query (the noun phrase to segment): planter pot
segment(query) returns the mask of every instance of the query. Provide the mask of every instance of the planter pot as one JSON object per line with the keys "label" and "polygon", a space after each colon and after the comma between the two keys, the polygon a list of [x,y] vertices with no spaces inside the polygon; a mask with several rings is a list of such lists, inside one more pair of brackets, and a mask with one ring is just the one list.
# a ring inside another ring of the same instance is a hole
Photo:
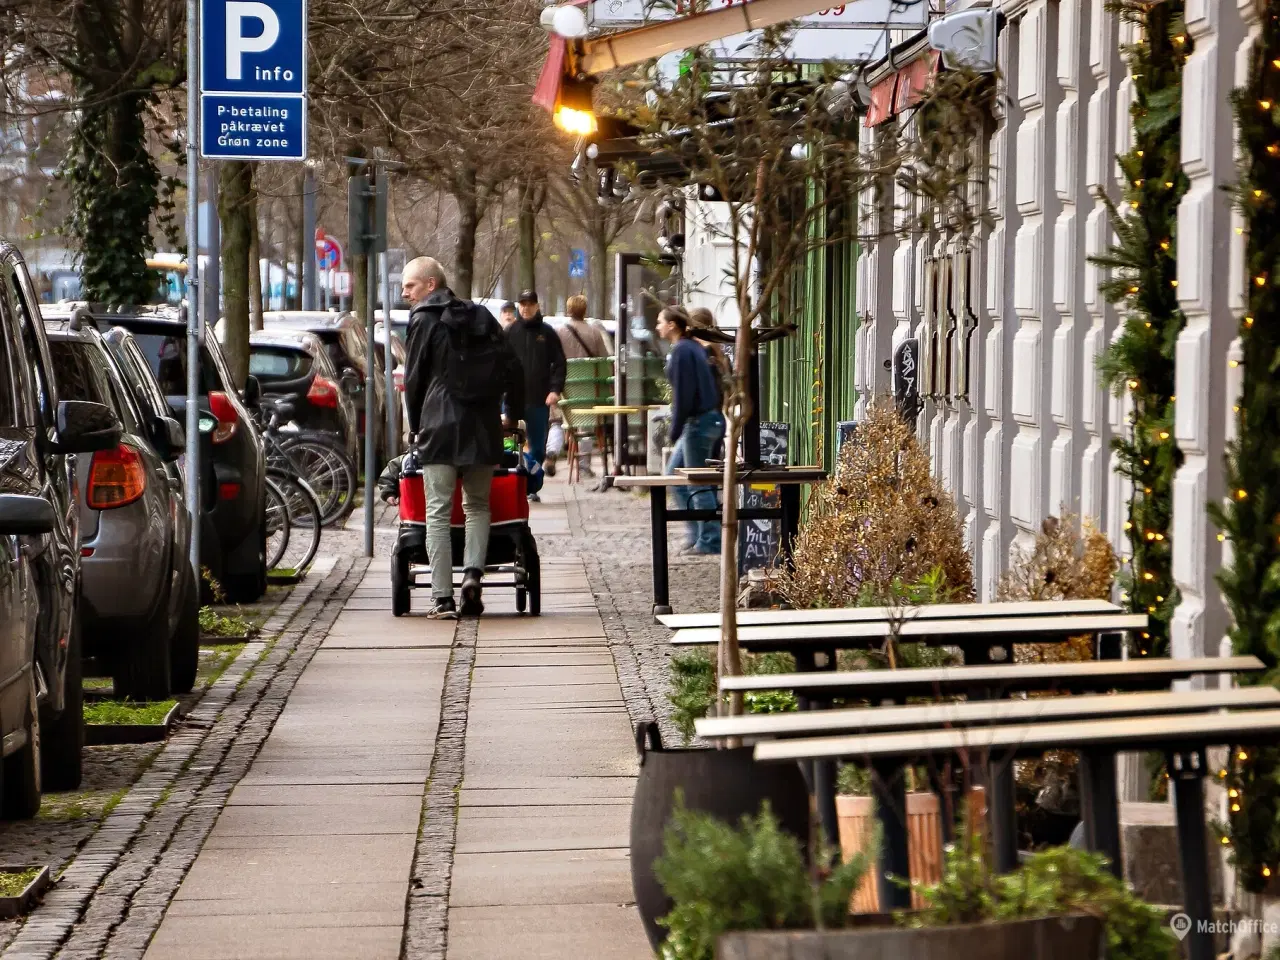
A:
{"label": "planter pot", "polygon": [[86,745],[110,745],[135,744],[164,741],[183,714],[183,705],[178,701],[167,713],[161,724],[84,724],[84,741]]}
{"label": "planter pot", "polygon": [[[906,795],[908,846],[908,858],[913,886],[937,884],[942,878],[943,861],[941,807],[938,797],[933,793],[923,792]],[[876,818],[873,798],[858,796],[838,796],[836,800],[840,843],[843,858],[847,861],[855,854],[868,850],[873,840]],[[875,869],[867,872],[852,898],[850,909],[854,914],[874,914],[880,911]],[[985,815],[984,793],[981,787],[970,790],[968,821],[970,830],[980,829]],[[917,891],[912,889],[912,908],[919,909],[925,905]]]}
{"label": "planter pot", "polygon": [[955,925],[915,929],[894,927],[833,931],[745,932],[722,935],[715,951],[718,960],[923,960],[1104,960],[1105,940],[1101,920],[1084,914],[987,924]]}
{"label": "planter pot", "polygon": [[[51,884],[50,868],[44,864],[39,871],[20,893],[13,896],[0,896],[0,919],[12,919],[28,913],[40,899],[45,891]],[[12,874],[20,874],[35,867],[5,865],[0,867],[0,871]]]}
{"label": "planter pot", "polygon": [[712,815],[736,827],[743,816],[758,813],[763,802],[767,800],[782,829],[797,837],[806,850],[809,833],[809,794],[798,764],[755,764],[752,746],[734,749],[664,749],[655,723],[645,721],[637,727],[636,738],[641,763],[632,810],[630,845],[632,879],[636,902],[650,942],[656,952],[667,933],[656,921],[671,911],[672,903],[653,874],[652,863],[664,852],[664,832],[674,806],[676,790],[682,791],[686,808]]}

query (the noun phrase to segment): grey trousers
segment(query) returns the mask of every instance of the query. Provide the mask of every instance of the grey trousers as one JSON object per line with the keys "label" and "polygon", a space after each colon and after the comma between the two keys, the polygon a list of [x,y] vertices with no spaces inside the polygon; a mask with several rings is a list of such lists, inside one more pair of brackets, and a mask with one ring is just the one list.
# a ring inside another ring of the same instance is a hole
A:
{"label": "grey trousers", "polygon": [[458,468],[450,465],[434,464],[423,467],[426,508],[426,541],[432,572],[432,594],[434,599],[453,598],[453,570],[450,525],[453,495],[457,479],[461,475],[465,521],[464,568],[484,569],[490,530],[490,491],[493,475],[493,466],[485,465]]}

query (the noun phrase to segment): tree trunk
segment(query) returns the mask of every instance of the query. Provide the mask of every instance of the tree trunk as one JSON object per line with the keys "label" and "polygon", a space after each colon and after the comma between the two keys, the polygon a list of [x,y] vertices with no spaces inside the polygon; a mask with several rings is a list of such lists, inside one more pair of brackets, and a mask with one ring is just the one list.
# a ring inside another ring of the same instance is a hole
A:
{"label": "tree trunk", "polygon": [[289,300],[289,309],[302,310],[306,257],[309,247],[314,243],[314,237],[310,240],[306,237],[304,208],[306,184],[305,173],[299,173],[296,181],[300,203],[296,211],[297,219],[295,224],[291,214],[290,221],[293,235],[295,250],[294,258],[296,262],[295,293]]}
{"label": "tree trunk", "polygon": [[520,188],[520,203],[518,217],[518,285],[520,289],[536,289],[537,216],[538,208],[535,185],[530,181],[522,181]]}
{"label": "tree trunk", "polygon": [[[738,516],[737,447],[744,427],[752,414],[752,402],[748,385],[753,332],[749,324],[743,322],[739,326],[734,358],[734,381],[732,394],[726,402],[727,430],[724,453],[720,599],[721,637],[718,652],[717,677],[742,675],[742,663],[737,631],[736,604],[738,589]],[[728,716],[740,716],[745,708],[742,692],[734,692],[728,705]],[[741,745],[736,737],[725,742],[726,748]]]}
{"label": "tree trunk", "polygon": [[479,218],[479,198],[477,194],[476,170],[465,161],[455,184],[454,196],[458,205],[459,215],[458,232],[455,249],[455,274],[451,279],[451,288],[460,298],[469,299],[472,294],[476,246]]}
{"label": "tree trunk", "polygon": [[253,232],[251,215],[252,165],[244,161],[227,161],[221,165],[218,203],[221,222],[222,283],[225,325],[224,350],[236,387],[243,388],[248,371],[250,296],[250,250]]}
{"label": "tree trunk", "polygon": [[609,264],[609,253],[605,235],[603,230],[592,234],[592,262],[588,267],[587,289],[589,300],[588,316],[599,319],[608,319],[610,315],[608,290]]}
{"label": "tree trunk", "polygon": [[[264,286],[262,276],[262,258],[261,241],[257,211],[257,193],[255,188],[251,193],[250,203],[251,213],[250,219],[251,233],[249,260],[249,299],[250,329],[254,331],[263,330],[264,294]],[[270,278],[268,265],[267,289],[269,289]]]}

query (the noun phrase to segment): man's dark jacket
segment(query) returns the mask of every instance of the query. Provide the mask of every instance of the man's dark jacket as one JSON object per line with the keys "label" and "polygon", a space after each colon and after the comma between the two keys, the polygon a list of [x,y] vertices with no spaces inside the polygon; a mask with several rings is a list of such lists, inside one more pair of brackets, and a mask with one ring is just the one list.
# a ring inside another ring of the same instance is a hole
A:
{"label": "man's dark jacket", "polygon": [[[505,343],[500,325],[485,307],[458,298],[447,288],[435,290],[412,310],[406,348],[405,401],[411,434],[417,436],[417,449],[423,464],[447,464],[459,467],[501,463],[503,452],[503,394],[518,399],[525,392],[519,361]],[[464,403],[449,393],[442,376],[455,355],[449,343],[450,331],[475,336],[495,336],[506,353],[508,371],[503,383],[495,385],[495,399],[476,405]]]}
{"label": "man's dark jacket", "polygon": [[566,359],[558,333],[545,322],[540,312],[529,320],[519,318],[509,326],[506,332],[507,339],[521,364],[524,376],[524,407],[545,406],[547,395],[552,392],[563,394],[566,376]]}

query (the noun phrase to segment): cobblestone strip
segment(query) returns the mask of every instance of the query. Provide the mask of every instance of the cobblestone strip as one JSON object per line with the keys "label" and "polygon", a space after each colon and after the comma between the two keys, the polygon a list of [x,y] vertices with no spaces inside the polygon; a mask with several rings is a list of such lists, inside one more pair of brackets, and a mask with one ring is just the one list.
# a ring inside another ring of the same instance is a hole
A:
{"label": "cobblestone strip", "polygon": [[431,769],[423,804],[422,816],[407,902],[407,920],[401,955],[404,960],[444,960],[448,941],[448,909],[460,787],[463,779],[468,706],[478,633],[478,619],[466,619],[459,622],[443,687],[440,718]]}
{"label": "cobblestone strip", "polygon": [[632,727],[643,721],[657,719],[664,744],[679,744],[683,739],[669,718],[670,706],[666,696],[669,686],[669,630],[653,621],[650,589],[651,566],[627,559],[651,554],[649,534],[602,534],[588,531],[583,523],[581,500],[574,499],[567,502],[569,522],[610,647]]}
{"label": "cobblestone strip", "polygon": [[[184,816],[211,826],[221,808],[196,802],[200,781],[218,774],[218,754],[226,751],[270,681],[272,667],[283,663],[316,614],[353,571],[350,563],[338,563],[322,581],[320,569],[309,587],[294,590],[263,627],[262,638],[249,644],[197,704],[154,761],[76,856],[2,956],[16,960],[53,957],[70,935],[63,957],[125,956],[103,950],[107,936],[129,910],[130,895],[149,874]],[[174,890],[195,855],[194,850],[173,878]],[[163,903],[157,909],[156,924],[163,911]]]}

